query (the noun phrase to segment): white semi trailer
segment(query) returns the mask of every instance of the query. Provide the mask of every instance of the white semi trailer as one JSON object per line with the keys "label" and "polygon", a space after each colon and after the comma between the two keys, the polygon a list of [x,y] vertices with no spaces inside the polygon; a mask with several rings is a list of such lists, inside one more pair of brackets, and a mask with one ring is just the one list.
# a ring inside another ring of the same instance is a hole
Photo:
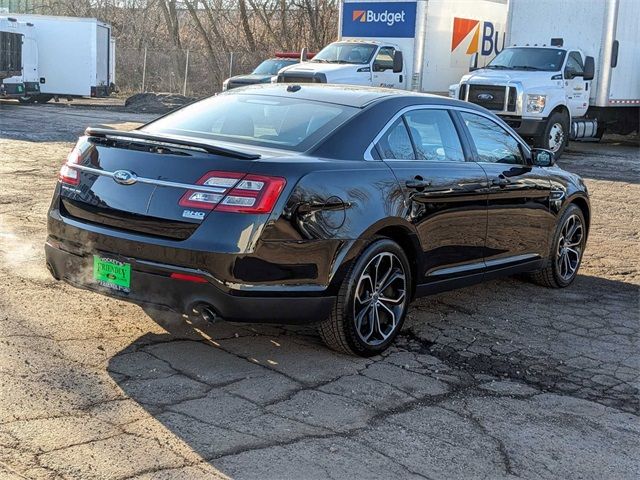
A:
{"label": "white semi trailer", "polygon": [[473,2],[462,0],[438,0],[366,1],[342,0],[340,4],[339,39],[316,54],[312,60],[288,67],[279,72],[277,81],[288,83],[313,82],[379,86],[446,94],[450,84],[468,70],[470,55],[478,53],[481,64],[487,62],[503,49],[508,0],[478,0]]}
{"label": "white semi trailer", "polygon": [[14,52],[20,56],[20,68],[11,72],[7,72],[0,81],[0,94],[6,98],[26,98],[40,93],[39,87],[38,64],[38,51],[35,36],[35,29],[33,23],[29,22],[20,21],[13,17],[0,17],[0,30],[4,29],[5,31],[14,32],[19,35],[14,46],[18,51]]}
{"label": "white semi trailer", "polygon": [[475,68],[449,89],[451,96],[482,105],[498,114],[524,137],[530,139],[534,145],[553,150],[559,157],[570,138],[600,138],[605,131],[624,134],[637,130],[640,113],[640,29],[638,25],[638,8],[640,4],[637,0],[535,0],[510,0],[507,28],[507,48],[484,68]]}
{"label": "white semi trailer", "polygon": [[62,97],[70,99],[74,97],[103,97],[109,95],[114,84],[115,60],[115,47],[111,33],[111,26],[94,18],[84,18],[18,14],[12,15],[20,21],[29,22],[34,25],[36,42],[38,46],[38,69],[40,94],[22,98],[22,102],[45,102],[54,97]]}

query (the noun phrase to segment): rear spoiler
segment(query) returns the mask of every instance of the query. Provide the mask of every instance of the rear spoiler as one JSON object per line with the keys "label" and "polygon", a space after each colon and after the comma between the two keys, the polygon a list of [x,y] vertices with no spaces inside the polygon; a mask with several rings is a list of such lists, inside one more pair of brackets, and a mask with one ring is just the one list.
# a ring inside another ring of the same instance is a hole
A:
{"label": "rear spoiler", "polygon": [[92,137],[118,139],[142,140],[148,142],[173,145],[199,149],[203,150],[208,153],[247,160],[256,160],[262,157],[258,154],[249,153],[196,141],[190,139],[167,136],[160,134],[151,134],[138,131],[124,131],[112,129],[88,127],[85,131],[85,135]]}

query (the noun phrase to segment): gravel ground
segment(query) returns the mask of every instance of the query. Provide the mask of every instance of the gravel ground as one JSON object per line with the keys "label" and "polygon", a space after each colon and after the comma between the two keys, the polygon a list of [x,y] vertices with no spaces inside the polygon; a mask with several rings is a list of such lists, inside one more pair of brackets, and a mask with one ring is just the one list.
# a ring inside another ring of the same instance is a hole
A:
{"label": "gravel ground", "polygon": [[153,117],[106,110],[0,103],[0,478],[148,479],[217,478],[255,479],[376,478],[527,478],[636,479],[640,474],[640,409],[638,393],[640,369],[640,241],[640,164],[637,144],[624,139],[572,144],[560,164],[585,176],[592,196],[593,223],[581,274],[572,287],[561,291],[548,290],[516,279],[505,279],[416,301],[397,343],[386,355],[366,360],[338,355],[324,348],[313,330],[248,325],[185,323],[166,315],[148,315],[137,307],[54,282],[44,267],[45,215],[60,164],[78,134],[89,124],[132,127]]}

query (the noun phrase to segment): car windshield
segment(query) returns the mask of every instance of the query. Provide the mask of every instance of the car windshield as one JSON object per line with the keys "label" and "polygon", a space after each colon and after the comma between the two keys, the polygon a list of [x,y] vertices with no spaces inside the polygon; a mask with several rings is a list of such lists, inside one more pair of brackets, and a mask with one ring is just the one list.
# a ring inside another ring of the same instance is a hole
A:
{"label": "car windshield", "polygon": [[377,47],[371,44],[351,43],[339,43],[333,43],[327,46],[315,55],[311,62],[336,63],[361,64],[365,64],[369,63]]}
{"label": "car windshield", "polygon": [[551,48],[538,48],[525,47],[521,48],[508,48],[504,50],[493,59],[486,67],[490,69],[526,70],[537,71],[559,71],[563,64],[566,53],[566,50]]}
{"label": "car windshield", "polygon": [[253,70],[252,74],[269,75],[276,75],[278,71],[285,67],[293,64],[298,62],[296,60],[280,59],[270,59],[264,61],[257,67]]}
{"label": "car windshield", "polygon": [[230,93],[215,96],[190,105],[150,123],[142,128],[144,132],[176,135],[209,140],[217,140],[243,144],[287,149],[297,151],[305,151],[331,131],[356,113],[358,108],[294,98],[253,94]]}

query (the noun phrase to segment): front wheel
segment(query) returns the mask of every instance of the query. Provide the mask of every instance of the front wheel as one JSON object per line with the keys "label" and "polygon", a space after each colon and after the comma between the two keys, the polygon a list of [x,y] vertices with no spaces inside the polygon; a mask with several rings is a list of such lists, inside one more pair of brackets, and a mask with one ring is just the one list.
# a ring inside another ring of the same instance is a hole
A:
{"label": "front wheel", "polygon": [[402,327],[409,304],[412,281],[410,268],[406,255],[400,246],[390,239],[378,239],[368,246],[356,261],[343,281],[337,299],[330,317],[319,325],[319,333],[323,340],[330,348],[344,353],[366,357],[381,353],[392,343]]}
{"label": "front wheel", "polygon": [[571,284],[577,275],[581,262],[586,242],[587,231],[583,213],[580,208],[572,204],[566,210],[558,223],[554,236],[548,264],[545,268],[532,274],[532,279],[538,284],[552,288],[562,288]]}
{"label": "front wheel", "polygon": [[534,139],[534,143],[536,147],[547,149],[554,152],[556,159],[560,157],[568,143],[569,135],[569,118],[565,113],[555,112],[548,119],[544,132],[541,136]]}

